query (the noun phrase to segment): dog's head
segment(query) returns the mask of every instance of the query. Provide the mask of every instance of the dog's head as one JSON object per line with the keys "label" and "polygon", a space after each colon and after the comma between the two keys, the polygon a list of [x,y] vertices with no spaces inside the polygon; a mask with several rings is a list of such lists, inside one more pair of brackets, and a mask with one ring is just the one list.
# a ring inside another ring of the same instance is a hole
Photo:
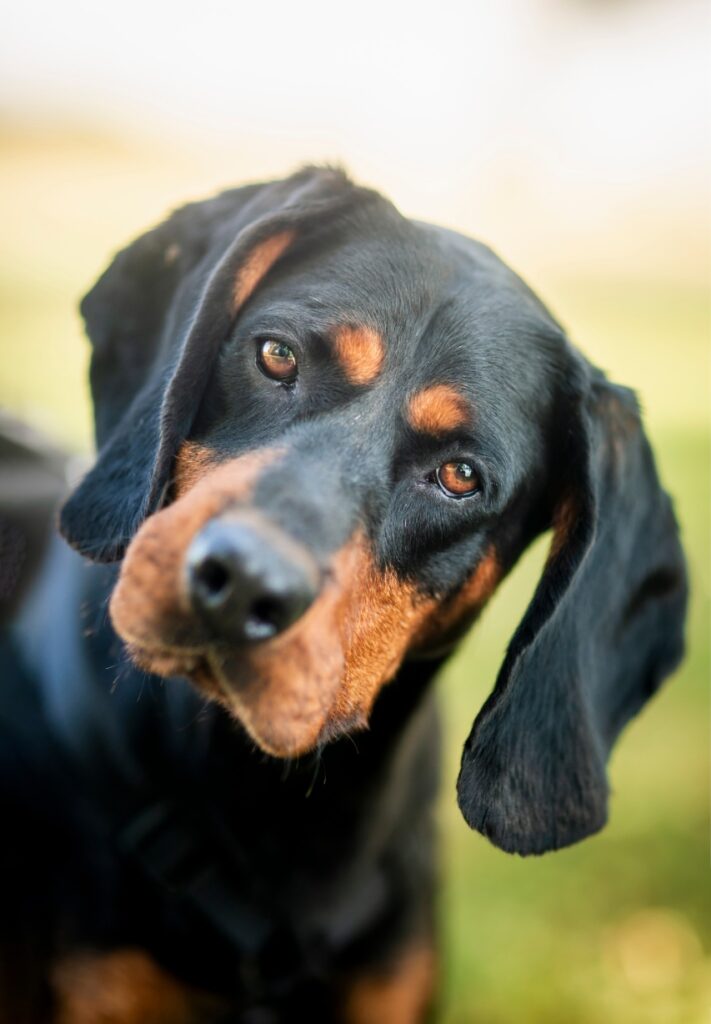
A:
{"label": "dog's head", "polygon": [[82,304],[94,351],[91,372],[99,452],[96,464],[63,508],[62,532],[79,551],[96,561],[124,560],[110,606],[113,623],[138,665],[161,675],[184,675],[234,713],[262,749],[276,756],[294,756],[365,724],[379,691],[407,659],[449,650],[532,538],[552,526],[554,539],[538,590],[511,642],[495,688],[467,740],[459,782],[459,803],[468,822],[506,850],[537,852],[571,843],[602,826],[606,813],[605,759],[616,735],[681,657],[686,575],[670,502],[660,487],[632,394],[610,384],[572,349],[560,328],[533,294],[486,248],[454,233],[409,221],[377,194],[354,186],[339,172],[308,169],[283,182],[240,189],[182,209],[119,255]]}

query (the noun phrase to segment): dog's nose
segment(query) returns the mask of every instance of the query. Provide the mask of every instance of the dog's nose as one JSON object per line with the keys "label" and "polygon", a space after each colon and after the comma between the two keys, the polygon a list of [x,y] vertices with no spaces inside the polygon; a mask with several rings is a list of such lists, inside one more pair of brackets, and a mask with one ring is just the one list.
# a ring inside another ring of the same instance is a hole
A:
{"label": "dog's nose", "polygon": [[255,642],[268,639],[285,630],[302,616],[319,592],[320,574],[315,560],[296,542],[271,525],[225,518],[211,521],[193,539],[186,556],[186,583],[190,601],[209,629],[213,639],[233,643]]}

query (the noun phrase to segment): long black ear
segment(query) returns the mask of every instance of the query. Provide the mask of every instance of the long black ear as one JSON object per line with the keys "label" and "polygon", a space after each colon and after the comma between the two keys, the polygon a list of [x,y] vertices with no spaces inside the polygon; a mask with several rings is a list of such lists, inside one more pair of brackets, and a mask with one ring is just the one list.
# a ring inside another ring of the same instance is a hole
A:
{"label": "long black ear", "polygon": [[220,345],[229,334],[240,307],[273,264],[289,249],[340,223],[354,205],[380,199],[376,194],[353,186],[340,172],[309,167],[282,182],[233,190],[205,202],[188,205],[120,253],[84,300],[82,310],[93,349],[91,375],[98,453],[97,462],[65,504],[60,515],[60,530],[71,545],[96,562],[119,559],[143,519],[159,506],[177,449],[190,430]]}
{"label": "long black ear", "polygon": [[571,844],[600,829],[606,822],[608,789],[604,765],[612,745],[624,725],[643,705],[682,657],[687,588],[685,564],[670,500],[660,486],[632,392],[609,384],[600,373],[577,369],[578,381],[567,401],[560,427],[561,444],[553,476],[563,480],[553,511],[554,538],[547,564],[533,599],[512,640],[494,690],[476,720],[464,750],[458,785],[458,802],[467,822],[504,850],[521,854],[540,853]]}

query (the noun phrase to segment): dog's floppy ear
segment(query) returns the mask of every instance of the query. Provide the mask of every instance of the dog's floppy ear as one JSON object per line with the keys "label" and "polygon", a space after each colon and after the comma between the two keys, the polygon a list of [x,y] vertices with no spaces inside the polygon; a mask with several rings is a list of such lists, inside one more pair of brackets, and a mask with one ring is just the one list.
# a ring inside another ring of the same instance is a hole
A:
{"label": "dog's floppy ear", "polygon": [[101,449],[130,405],[137,397],[167,342],[166,336],[182,326],[178,323],[166,324],[167,314],[180,291],[189,291],[185,284],[205,275],[206,268],[201,265],[216,244],[220,227],[227,220],[237,229],[242,220],[247,220],[261,190],[260,186],[246,186],[222,194],[206,201],[189,204],[175,211],[163,222],[137,239],[117,255],[82,301],[80,307],[92,348],[90,379],[94,408],[97,448]]}
{"label": "dog's floppy ear", "polygon": [[191,427],[221,343],[228,337],[236,315],[270,269],[288,250],[341,223],[353,206],[379,198],[374,193],[353,186],[341,172],[309,167],[282,182],[233,190],[206,202],[189,205],[121,252],[81,304],[92,346],[91,381],[96,420],[97,462],[62,508],[59,528],[69,543],[94,561],[112,561],[120,558],[142,520],[160,505],[177,449]]}
{"label": "dog's floppy ear", "polygon": [[532,601],[511,642],[493,692],[479,714],[465,746],[458,784],[459,805],[467,822],[507,852],[540,853],[571,844],[600,829],[606,822],[608,789],[604,767],[610,748],[626,722],[637,712],[681,658],[687,591],[685,565],[670,500],[660,486],[633,393],[608,383],[600,373],[575,362],[571,386],[556,430],[559,441],[554,472],[561,486],[552,502],[553,541],[546,566]]}

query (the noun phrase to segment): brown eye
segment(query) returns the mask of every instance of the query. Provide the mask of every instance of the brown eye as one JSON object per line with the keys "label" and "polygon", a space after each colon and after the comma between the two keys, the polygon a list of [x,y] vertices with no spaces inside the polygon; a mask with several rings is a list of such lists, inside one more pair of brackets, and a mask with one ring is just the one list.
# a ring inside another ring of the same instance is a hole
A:
{"label": "brown eye", "polygon": [[465,461],[452,461],[441,465],[436,472],[436,478],[441,490],[447,495],[453,497],[465,497],[474,494],[479,488],[479,481],[471,464]]}
{"label": "brown eye", "polygon": [[285,383],[291,383],[296,380],[298,372],[297,361],[293,350],[286,344],[277,340],[270,339],[260,343],[257,359],[259,367],[267,377]]}

